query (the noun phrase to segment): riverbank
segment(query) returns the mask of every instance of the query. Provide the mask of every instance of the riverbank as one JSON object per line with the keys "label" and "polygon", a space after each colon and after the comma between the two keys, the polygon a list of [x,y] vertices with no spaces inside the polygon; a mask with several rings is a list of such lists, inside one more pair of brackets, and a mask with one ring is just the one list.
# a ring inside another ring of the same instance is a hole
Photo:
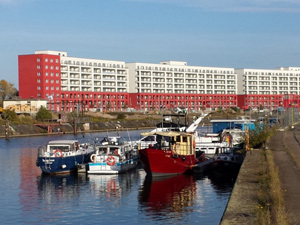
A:
{"label": "riverbank", "polygon": [[247,152],[244,162],[239,173],[229,201],[220,224],[222,225],[243,224],[247,225],[258,224],[300,224],[300,214],[298,213],[300,208],[300,141],[300,125],[298,124],[292,129],[288,128],[284,130],[278,130],[268,142],[267,146],[268,150],[255,150]]}
{"label": "riverbank", "polygon": [[[111,121],[99,122],[95,122],[84,124],[77,129],[77,133],[88,133],[97,132],[116,131],[146,129],[150,129],[155,128],[156,124],[160,122],[160,120],[151,119],[153,120],[137,120],[117,121],[113,120]],[[46,126],[50,124],[39,125],[35,125],[31,124],[27,125],[10,125],[9,132],[9,138],[29,136],[38,136],[53,135],[70,134],[74,134],[74,127],[70,124],[62,124],[56,123],[53,125],[52,123],[53,131],[49,133]],[[5,127],[3,124],[0,128],[0,138],[5,138]]]}
{"label": "riverbank", "polygon": [[248,225],[258,224],[256,212],[257,202],[257,195],[259,191],[259,185],[261,166],[259,163],[260,161],[260,150],[253,150],[247,152],[242,166],[241,167],[233,190],[221,222],[221,225],[238,225],[242,224],[244,225]]}

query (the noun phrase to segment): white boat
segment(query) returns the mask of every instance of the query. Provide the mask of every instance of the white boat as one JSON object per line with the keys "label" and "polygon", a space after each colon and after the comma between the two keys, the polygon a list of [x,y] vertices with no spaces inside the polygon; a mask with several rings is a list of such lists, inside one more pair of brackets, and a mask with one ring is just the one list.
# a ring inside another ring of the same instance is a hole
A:
{"label": "white boat", "polygon": [[[171,131],[184,132],[194,133],[199,124],[207,114],[205,114],[196,119],[190,126],[184,125],[179,125],[176,123],[171,123],[172,120],[171,117],[186,117],[186,114],[181,114],[177,115],[178,114],[174,115],[163,115],[163,117],[166,116],[166,120],[156,126],[158,127],[149,132],[149,134],[159,132],[167,132]],[[157,143],[156,136],[157,135],[150,135],[144,137],[139,140],[135,141],[132,142],[132,144],[135,148],[139,149],[148,147],[149,145],[153,146]],[[197,142],[196,138],[197,134],[195,137],[196,142]]]}
{"label": "white boat", "polygon": [[116,174],[128,171],[136,167],[138,163],[138,155],[136,150],[128,142],[121,141],[120,137],[109,137],[98,145],[95,147],[97,148],[96,153],[91,155],[91,161],[88,168],[88,174]]}
{"label": "white boat", "polygon": [[231,147],[237,147],[242,144],[245,140],[245,131],[240,129],[235,128],[233,129],[224,129],[222,133],[222,140],[228,142]]}

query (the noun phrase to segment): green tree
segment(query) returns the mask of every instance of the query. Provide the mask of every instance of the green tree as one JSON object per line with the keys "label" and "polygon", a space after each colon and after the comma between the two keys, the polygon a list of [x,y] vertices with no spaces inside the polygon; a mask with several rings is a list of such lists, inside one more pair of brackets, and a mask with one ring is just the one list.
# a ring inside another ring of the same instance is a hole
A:
{"label": "green tree", "polygon": [[44,107],[42,105],[41,107],[37,113],[36,115],[36,119],[41,121],[42,120],[52,119],[52,115],[51,111],[50,111]]}
{"label": "green tree", "polygon": [[2,114],[2,118],[5,120],[13,121],[14,122],[18,120],[18,117],[15,111],[11,110],[3,110]]}

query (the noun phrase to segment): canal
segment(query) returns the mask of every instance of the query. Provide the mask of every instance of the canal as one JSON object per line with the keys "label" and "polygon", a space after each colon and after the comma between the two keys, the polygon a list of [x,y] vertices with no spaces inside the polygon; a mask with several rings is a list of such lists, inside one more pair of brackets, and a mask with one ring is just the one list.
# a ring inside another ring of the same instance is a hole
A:
{"label": "canal", "polygon": [[[84,174],[72,175],[44,176],[36,165],[37,150],[39,146],[44,145],[50,140],[63,139],[77,139],[83,142],[89,141],[97,137],[102,138],[108,133],[92,133],[88,134],[35,137],[12,138],[8,141],[0,138],[0,164],[1,178],[0,187],[1,195],[0,199],[2,207],[0,215],[1,224],[118,224],[219,224],[234,185],[235,177],[230,175],[213,173],[205,174],[183,175],[158,179],[147,178],[142,167],[121,175],[88,175]],[[139,139],[142,130],[120,132],[120,136],[133,140]],[[117,135],[113,132],[107,135]]]}

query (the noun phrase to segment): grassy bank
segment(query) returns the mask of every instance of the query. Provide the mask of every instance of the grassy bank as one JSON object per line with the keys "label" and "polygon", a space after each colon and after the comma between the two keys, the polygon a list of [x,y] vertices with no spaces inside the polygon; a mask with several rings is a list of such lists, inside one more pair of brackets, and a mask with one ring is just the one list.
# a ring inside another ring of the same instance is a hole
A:
{"label": "grassy bank", "polygon": [[285,210],[283,192],[280,183],[279,177],[278,170],[274,163],[272,152],[269,150],[261,150],[260,159],[262,166],[262,170],[260,175],[259,190],[258,196],[257,215],[259,224],[266,225],[276,224],[279,225],[285,225],[289,224],[288,221],[288,216]]}

